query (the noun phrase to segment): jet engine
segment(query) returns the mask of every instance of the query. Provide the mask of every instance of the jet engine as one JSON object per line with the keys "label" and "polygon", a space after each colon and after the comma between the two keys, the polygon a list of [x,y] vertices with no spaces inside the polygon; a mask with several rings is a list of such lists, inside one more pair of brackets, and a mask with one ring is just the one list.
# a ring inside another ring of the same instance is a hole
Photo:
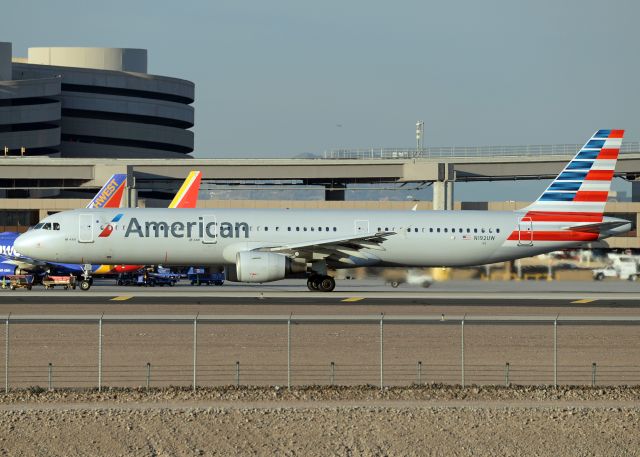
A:
{"label": "jet engine", "polygon": [[255,251],[241,251],[236,254],[236,261],[235,268],[232,267],[227,269],[226,278],[231,281],[242,282],[252,282],[257,283],[274,281],[282,279],[293,273],[304,273],[306,270],[306,263],[293,260],[286,256],[281,254]]}

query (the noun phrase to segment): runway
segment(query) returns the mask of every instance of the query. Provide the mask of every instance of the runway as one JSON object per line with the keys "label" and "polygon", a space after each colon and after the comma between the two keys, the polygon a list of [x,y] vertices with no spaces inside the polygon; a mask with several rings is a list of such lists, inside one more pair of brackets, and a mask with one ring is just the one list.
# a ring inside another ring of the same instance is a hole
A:
{"label": "runway", "polygon": [[640,313],[640,285],[628,282],[573,282],[569,283],[533,282],[495,282],[473,281],[438,283],[427,289],[405,285],[395,289],[375,280],[340,282],[338,290],[328,293],[307,291],[304,282],[291,280],[265,285],[243,285],[227,284],[223,287],[178,285],[164,288],[116,287],[111,280],[97,280],[90,291],[53,289],[47,290],[37,286],[32,290],[0,291],[0,314],[75,314],[96,313],[119,314],[186,314],[190,313],[213,314],[400,314],[462,313],[516,315],[521,314],[573,314],[630,315]]}

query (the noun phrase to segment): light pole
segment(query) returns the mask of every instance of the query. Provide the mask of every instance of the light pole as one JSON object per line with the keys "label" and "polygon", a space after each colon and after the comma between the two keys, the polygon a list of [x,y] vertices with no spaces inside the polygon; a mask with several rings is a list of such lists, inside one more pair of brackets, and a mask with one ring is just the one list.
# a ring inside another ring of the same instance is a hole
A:
{"label": "light pole", "polygon": [[416,156],[420,155],[423,148],[424,126],[424,121],[420,120],[416,122]]}

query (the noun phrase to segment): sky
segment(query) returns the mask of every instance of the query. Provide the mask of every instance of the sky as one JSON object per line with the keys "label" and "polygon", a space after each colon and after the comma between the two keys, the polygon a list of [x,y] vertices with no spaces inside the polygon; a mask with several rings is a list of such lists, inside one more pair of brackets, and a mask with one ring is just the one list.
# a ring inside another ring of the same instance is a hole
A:
{"label": "sky", "polygon": [[[0,41],[12,41],[15,56],[25,56],[29,46],[93,46],[146,48],[149,54],[149,72],[192,80],[196,86],[195,157],[290,157],[304,153],[318,154],[334,148],[415,147],[415,121],[425,120],[425,146],[505,145],[583,143],[598,128],[626,128],[628,140],[640,140],[638,121],[640,61],[637,57],[637,20],[640,15],[640,2],[633,0],[573,0],[399,1],[275,0],[267,1],[189,0],[180,2],[154,1],[22,0],[4,8]],[[478,184],[464,184],[456,188],[456,199],[477,195]],[[523,183],[524,192],[542,192],[542,184]],[[499,189],[495,185],[480,184],[481,189]]]}

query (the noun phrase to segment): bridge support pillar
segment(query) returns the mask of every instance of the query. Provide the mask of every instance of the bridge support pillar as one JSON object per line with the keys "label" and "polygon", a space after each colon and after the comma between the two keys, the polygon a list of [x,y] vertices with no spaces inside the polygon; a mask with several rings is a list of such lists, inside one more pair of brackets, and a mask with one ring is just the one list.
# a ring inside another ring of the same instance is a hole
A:
{"label": "bridge support pillar", "polygon": [[124,203],[124,207],[129,208],[136,208],[138,205],[138,196],[137,189],[133,187],[125,186]]}
{"label": "bridge support pillar", "polygon": [[452,210],[454,203],[454,181],[435,181],[433,184],[433,210]]}
{"label": "bridge support pillar", "polygon": [[337,183],[335,184],[329,184],[325,186],[325,201],[345,201],[346,184]]}
{"label": "bridge support pillar", "polygon": [[640,181],[635,181],[635,180],[631,182],[632,188],[632,194],[631,196],[632,202],[640,202]]}

